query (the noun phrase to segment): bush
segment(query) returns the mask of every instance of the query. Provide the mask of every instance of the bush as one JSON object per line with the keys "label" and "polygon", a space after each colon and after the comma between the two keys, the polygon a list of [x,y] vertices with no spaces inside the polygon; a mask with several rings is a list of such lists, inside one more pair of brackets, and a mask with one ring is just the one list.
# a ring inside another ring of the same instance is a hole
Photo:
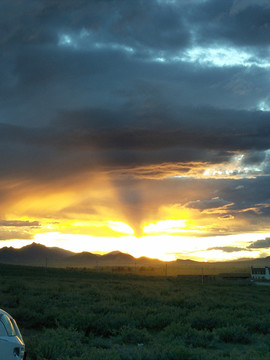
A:
{"label": "bush", "polygon": [[185,343],[185,344],[190,345],[194,347],[211,348],[215,348],[218,341],[218,337],[212,332],[208,331],[198,330],[190,328],[186,332],[184,337]]}
{"label": "bush", "polygon": [[146,329],[138,329],[134,327],[127,326],[123,326],[120,330],[119,335],[122,342],[126,344],[141,344],[139,343],[145,344],[149,342],[151,338],[149,334]]}
{"label": "bush", "polygon": [[35,360],[64,360],[68,357],[77,356],[81,355],[83,352],[83,346],[81,340],[81,335],[77,331],[70,329],[58,328],[57,330],[51,329],[47,329],[41,333],[34,336],[28,341],[27,351],[30,359]]}
{"label": "bush", "polygon": [[207,314],[195,315],[191,320],[191,327],[198,330],[207,330],[211,331],[216,328],[218,328],[222,326],[221,323],[217,317],[215,317],[213,313],[211,314]]}
{"label": "bush", "polygon": [[269,318],[264,316],[263,318],[254,318],[248,319],[247,324],[246,324],[249,331],[261,334],[269,334],[270,332],[270,327]]}
{"label": "bush", "polygon": [[155,311],[155,313],[152,309],[152,312],[147,314],[142,322],[142,323],[145,328],[158,331],[164,328],[170,324],[174,319],[174,314],[171,312],[166,308],[164,309],[160,309],[160,311]]}
{"label": "bush", "polygon": [[247,344],[251,343],[251,337],[249,333],[245,327],[237,325],[233,325],[235,326],[230,326],[218,329],[217,333],[222,341],[228,343],[234,343]]}
{"label": "bush", "polygon": [[192,351],[181,345],[173,345],[175,346],[170,346],[164,349],[164,351],[161,356],[160,359],[163,360],[194,360],[197,358],[196,357],[192,352]]}
{"label": "bush", "polygon": [[56,317],[52,310],[47,310],[44,312],[37,312],[33,309],[27,309],[19,308],[19,309],[14,310],[13,315],[17,322],[21,324],[24,328],[29,329],[39,330],[43,328],[57,328]]}

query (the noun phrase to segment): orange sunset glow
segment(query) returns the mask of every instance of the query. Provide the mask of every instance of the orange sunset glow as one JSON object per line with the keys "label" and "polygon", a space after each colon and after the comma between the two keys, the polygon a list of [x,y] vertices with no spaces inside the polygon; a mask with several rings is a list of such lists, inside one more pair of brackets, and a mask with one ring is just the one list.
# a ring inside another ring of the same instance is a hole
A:
{"label": "orange sunset glow", "polygon": [[[164,176],[160,179],[137,179],[125,189],[121,181],[121,187],[117,188],[111,175],[104,171],[99,174],[84,174],[80,178],[71,176],[60,183],[58,179],[53,179],[49,187],[46,183],[11,183],[6,184],[7,189],[12,187],[14,199],[5,203],[5,219],[1,224],[7,239],[2,241],[2,246],[21,247],[33,241],[51,247],[57,246],[75,252],[87,251],[102,254],[116,250],[128,253],[136,257],[145,256],[168,261],[180,258],[207,261],[236,259],[240,257],[260,257],[260,249],[250,249],[250,245],[260,239],[270,237],[270,229],[266,226],[258,233],[256,225],[249,224],[245,216],[248,209],[236,212],[231,210],[232,203],[223,201],[217,196],[207,201],[205,208],[200,209],[201,201],[197,198],[207,191],[208,183],[213,180],[206,178],[203,187],[201,177],[176,176]],[[182,194],[181,187],[186,188],[186,181],[190,181],[192,185],[183,192],[181,204],[176,200],[174,192],[179,186],[178,193]],[[236,251],[224,252],[227,246],[235,247]],[[132,202],[125,201],[131,195]]]}

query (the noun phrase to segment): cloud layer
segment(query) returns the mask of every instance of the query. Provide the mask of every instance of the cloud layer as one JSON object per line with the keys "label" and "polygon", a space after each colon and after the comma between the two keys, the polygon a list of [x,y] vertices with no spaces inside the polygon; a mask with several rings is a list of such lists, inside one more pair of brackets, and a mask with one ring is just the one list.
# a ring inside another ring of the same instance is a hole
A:
{"label": "cloud layer", "polygon": [[270,7],[268,1],[231,0],[224,2],[212,0],[172,1],[166,0],[132,1],[71,1],[16,1],[16,6],[5,0],[0,3],[0,46],[1,50],[0,113],[0,197],[2,205],[0,212],[0,230],[12,226],[18,228],[44,228],[68,221],[90,221],[89,234],[93,231],[93,225],[109,220],[122,221],[129,224],[138,236],[143,234],[143,226],[167,219],[181,219],[187,221],[187,229],[193,234],[229,235],[256,231],[269,232],[270,199],[269,182],[270,130],[269,63]]}

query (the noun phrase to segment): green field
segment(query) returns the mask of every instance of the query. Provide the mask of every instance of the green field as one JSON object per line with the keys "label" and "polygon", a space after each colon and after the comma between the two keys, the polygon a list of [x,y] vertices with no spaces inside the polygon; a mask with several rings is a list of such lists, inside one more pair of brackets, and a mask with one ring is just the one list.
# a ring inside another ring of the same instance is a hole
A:
{"label": "green field", "polygon": [[270,287],[252,285],[248,282],[212,280],[202,283],[199,277],[167,277],[146,277],[135,275],[106,274],[88,270],[62,269],[48,269],[0,265],[1,276],[0,289],[0,306],[14,316],[18,323],[26,343],[29,360],[138,360],[231,359],[239,360],[244,359],[257,360],[270,358]]}

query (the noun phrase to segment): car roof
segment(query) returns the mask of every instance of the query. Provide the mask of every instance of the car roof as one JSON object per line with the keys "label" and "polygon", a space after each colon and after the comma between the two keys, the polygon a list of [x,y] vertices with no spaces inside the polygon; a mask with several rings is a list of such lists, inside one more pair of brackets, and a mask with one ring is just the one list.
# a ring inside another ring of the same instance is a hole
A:
{"label": "car roof", "polygon": [[12,316],[4,310],[2,309],[0,309],[0,315],[3,315],[4,314],[10,318],[12,318]]}

